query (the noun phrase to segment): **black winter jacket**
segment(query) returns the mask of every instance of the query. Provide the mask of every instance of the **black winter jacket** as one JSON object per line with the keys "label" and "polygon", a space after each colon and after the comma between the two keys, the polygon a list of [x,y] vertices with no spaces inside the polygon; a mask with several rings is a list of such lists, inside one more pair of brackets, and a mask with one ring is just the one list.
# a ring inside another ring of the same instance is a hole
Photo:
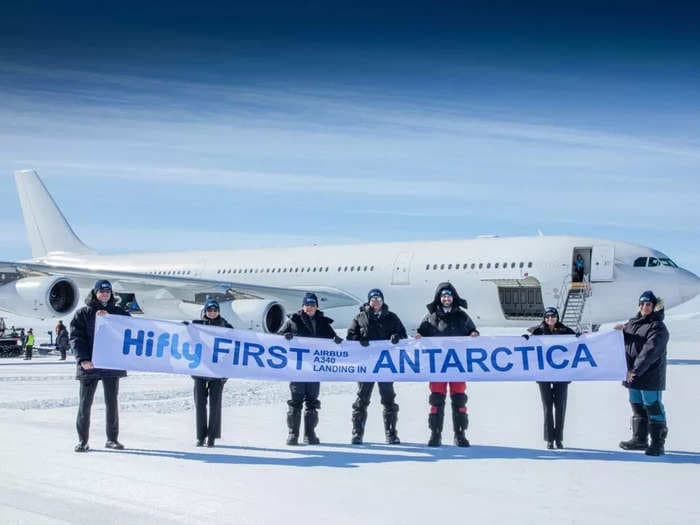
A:
{"label": "black winter jacket", "polygon": [[532,335],[574,335],[577,333],[567,326],[558,321],[552,329],[544,322],[539,325],[528,330]]}
{"label": "black winter jacket", "polygon": [[106,306],[102,304],[95,298],[95,294],[92,290],[85,301],[86,305],[76,312],[70,324],[70,341],[77,363],[76,380],[98,379],[104,377],[125,377],[127,371],[95,368],[91,370],[84,370],[79,364],[84,361],[92,361],[95,325],[96,312],[100,310],[106,310],[109,314],[130,316],[127,312],[117,305],[113,294]]}
{"label": "black winter jacket", "polygon": [[[533,327],[528,330],[532,335],[574,335],[577,333],[567,326],[558,321],[557,322],[552,329],[543,321],[540,325]],[[546,380],[545,382],[538,381],[538,383],[554,383]],[[571,381],[567,381],[563,382],[558,382],[569,384]]]}
{"label": "black winter jacket", "polygon": [[[465,299],[460,298],[456,290],[451,283],[445,283],[438,284],[433,301],[426,306],[429,313],[423,319],[417,331],[421,336],[430,337],[468,336],[474,331],[478,332],[472,320],[466,312],[460,308],[467,309],[467,303]],[[450,312],[445,312],[440,301],[440,291],[446,288],[451,289],[453,294],[453,305]]]}
{"label": "black winter jacket", "polygon": [[59,351],[62,350],[67,350],[70,346],[69,335],[67,329],[63,329],[57,334],[56,339],[56,347]]}
{"label": "black winter jacket", "polygon": [[624,325],[623,331],[627,364],[628,371],[635,373],[635,379],[630,383],[623,382],[625,387],[643,390],[665,390],[666,384],[666,369],[667,345],[669,338],[669,333],[663,321],[665,317],[664,313],[663,304],[657,304],[656,310],[644,318],[639,313]]}
{"label": "black winter jacket", "polygon": [[331,326],[333,320],[325,316],[322,311],[317,310],[314,316],[315,324],[315,331],[312,323],[311,318],[300,310],[300,311],[290,315],[285,323],[278,332],[278,335],[284,335],[290,333],[296,336],[304,337],[333,339],[338,336]]}
{"label": "black winter jacket", "polygon": [[387,305],[383,303],[380,317],[374,315],[373,310],[369,304],[365,304],[360,308],[360,312],[353,320],[347,332],[347,340],[388,340],[392,335],[397,334],[401,340],[407,338],[407,334],[404,326],[397,315],[389,310]]}
{"label": "black winter jacket", "polygon": [[[203,314],[202,319],[192,321],[192,324],[198,324],[212,326],[216,326],[226,328],[233,328],[233,326],[228,323],[225,318],[220,315],[214,319],[210,319]],[[222,383],[226,382],[227,378],[215,378],[200,376],[190,376],[194,379],[209,381],[218,381]]]}

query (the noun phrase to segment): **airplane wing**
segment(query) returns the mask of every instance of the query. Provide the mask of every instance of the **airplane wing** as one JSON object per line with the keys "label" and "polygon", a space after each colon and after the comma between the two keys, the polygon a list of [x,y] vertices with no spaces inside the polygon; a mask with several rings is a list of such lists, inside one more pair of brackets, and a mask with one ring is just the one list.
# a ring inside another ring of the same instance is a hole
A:
{"label": "airplane wing", "polygon": [[260,284],[202,279],[189,276],[167,276],[133,272],[117,271],[108,269],[61,266],[30,262],[0,262],[0,272],[15,274],[23,277],[34,276],[59,276],[74,279],[80,288],[90,288],[96,279],[107,279],[111,281],[116,292],[122,291],[135,293],[148,291],[165,290],[175,297],[187,301],[193,301],[196,294],[223,294],[235,299],[274,299],[279,301],[289,310],[296,309],[299,305],[304,292],[310,291],[317,294],[321,308],[331,308],[358,305],[362,302],[359,298],[341,290],[330,287],[292,288],[277,287]]}

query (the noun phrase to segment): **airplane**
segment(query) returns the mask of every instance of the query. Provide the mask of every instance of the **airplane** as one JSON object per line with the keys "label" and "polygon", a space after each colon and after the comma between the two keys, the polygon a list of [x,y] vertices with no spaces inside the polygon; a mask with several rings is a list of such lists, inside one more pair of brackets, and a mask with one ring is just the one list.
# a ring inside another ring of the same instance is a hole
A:
{"label": "airplane", "polygon": [[[15,171],[16,183],[33,258],[17,262],[0,262],[0,308],[24,316],[44,319],[70,316],[97,279],[108,278],[131,314],[179,321],[198,317],[207,298],[219,299],[222,315],[236,327],[273,333],[282,325],[286,313],[298,310],[305,291],[316,292],[320,308],[335,320],[335,328],[347,328],[371,288],[382,288],[388,305],[402,319],[410,333],[414,333],[439,282],[450,281],[469,303],[468,312],[478,326],[529,326],[541,319],[545,306],[557,305],[566,325],[596,330],[600,324],[628,318],[641,291],[651,289],[664,300],[666,307],[674,307],[700,294],[700,277],[676,265],[672,259],[658,250],[625,242],[575,236],[481,237],[476,239],[284,248],[100,255],[79,240],[34,169]],[[580,254],[585,262],[583,276],[576,272],[574,261]]]}

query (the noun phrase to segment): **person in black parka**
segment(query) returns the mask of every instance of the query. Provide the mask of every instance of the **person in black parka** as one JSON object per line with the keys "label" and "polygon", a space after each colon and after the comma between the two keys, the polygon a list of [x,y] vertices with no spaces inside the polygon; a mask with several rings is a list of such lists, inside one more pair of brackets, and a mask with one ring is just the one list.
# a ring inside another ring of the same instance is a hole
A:
{"label": "person in black parka", "polygon": [[[626,450],[644,450],[647,455],[656,456],[664,454],[664,445],[668,432],[665,409],[662,400],[662,393],[666,386],[667,345],[670,333],[664,323],[664,302],[649,290],[642,293],[639,299],[639,313],[623,325],[616,325],[615,328],[623,331],[628,372],[624,386],[629,389],[629,398],[633,413],[632,422],[633,436],[630,440],[620,442],[620,447]],[[647,443],[649,434],[652,442]]]}
{"label": "person in black parka", "polygon": [[[466,300],[460,297],[453,285],[447,281],[438,285],[432,302],[426,305],[428,312],[420,324],[416,338],[425,337],[478,336],[479,333],[470,317],[466,312],[467,306]],[[428,441],[428,446],[440,446],[442,442],[441,437],[444,419],[444,410],[448,384],[450,391],[455,445],[462,447],[471,446],[465,434],[468,424],[466,382],[429,382],[430,395],[429,399],[430,409],[428,423],[431,434]]]}
{"label": "person in black parka", "polygon": [[[215,440],[221,437],[222,408],[222,394],[226,378],[216,378],[193,376],[194,382],[194,397],[196,416],[196,431],[197,437],[196,446],[203,446],[206,439],[206,447],[215,447]],[[192,324],[201,324],[229,328],[233,328],[220,314],[220,306],[216,300],[210,299],[205,303],[200,320],[194,320]],[[209,413],[207,419],[207,406],[209,402]]]}
{"label": "person in black parka", "polygon": [[[372,289],[368,294],[368,302],[360,308],[360,312],[353,320],[347,332],[347,340],[357,340],[364,346],[369,345],[369,341],[382,340],[388,340],[393,344],[397,344],[399,340],[407,338],[405,327],[395,313],[391,312],[384,302],[384,297],[380,289]],[[378,386],[382,404],[384,408],[383,414],[386,442],[390,444],[400,444],[396,429],[399,406],[394,402],[396,395],[394,389],[393,382],[379,382]],[[351,444],[362,444],[367,416],[367,407],[370,403],[374,382],[359,382],[356,400],[353,404],[352,420],[353,426]]]}
{"label": "person in black parka", "polygon": [[104,447],[119,450],[125,448],[118,440],[119,429],[118,400],[119,379],[126,376],[127,371],[95,368],[92,362],[95,321],[96,317],[108,314],[119,315],[130,315],[117,305],[117,297],[113,294],[110,282],[106,280],[98,280],[85,301],[86,305],[76,312],[70,324],[70,341],[77,363],[76,379],[80,381],[79,406],[76,423],[79,442],[74,449],[77,453],[89,451],[88,445],[91,408],[98,382],[102,380],[106,409],[106,428],[107,440]]}
{"label": "person in black parka", "polygon": [[68,331],[64,324],[60,320],[56,327],[56,349],[60,352],[60,356],[59,360],[66,360],[66,353],[70,346],[69,336]]}
{"label": "person in black parka", "polygon": [[[563,434],[569,382],[538,382],[544,415],[544,439],[548,449],[553,449],[555,444],[558,449],[563,449]],[[550,306],[545,311],[543,320],[541,324],[529,330],[532,335],[576,335],[573,330],[560,322],[557,307]]]}
{"label": "person in black parka", "polygon": [[[319,444],[320,440],[314,431],[318,421],[320,382],[290,382],[290,388],[291,398],[288,402],[287,422],[289,433],[287,440],[287,445],[298,445],[302,405],[306,404],[304,415],[304,443],[309,444]],[[284,336],[289,341],[295,336],[331,339],[338,345],[343,341],[335,332],[331,326],[333,320],[324,316],[323,312],[318,309],[318,300],[316,294],[308,292],[304,295],[301,310],[291,315],[277,333]]]}

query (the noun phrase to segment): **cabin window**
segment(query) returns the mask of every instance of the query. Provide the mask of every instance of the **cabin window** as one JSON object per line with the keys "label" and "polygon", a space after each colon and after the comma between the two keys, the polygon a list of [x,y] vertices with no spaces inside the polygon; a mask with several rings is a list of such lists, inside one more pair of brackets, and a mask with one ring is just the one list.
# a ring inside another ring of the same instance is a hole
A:
{"label": "cabin window", "polygon": [[660,266],[660,261],[656,258],[654,257],[650,257],[648,261],[648,266],[651,267],[655,267]]}
{"label": "cabin window", "polygon": [[487,263],[486,266],[487,269],[490,269],[491,267],[491,263]]}
{"label": "cabin window", "polygon": [[481,269],[483,268],[483,263],[479,263],[478,268]]}
{"label": "cabin window", "polygon": [[495,263],[494,267],[495,269],[499,268],[499,263]]}
{"label": "cabin window", "polygon": [[532,268],[533,267],[533,263],[532,262],[528,262],[528,268]]}

